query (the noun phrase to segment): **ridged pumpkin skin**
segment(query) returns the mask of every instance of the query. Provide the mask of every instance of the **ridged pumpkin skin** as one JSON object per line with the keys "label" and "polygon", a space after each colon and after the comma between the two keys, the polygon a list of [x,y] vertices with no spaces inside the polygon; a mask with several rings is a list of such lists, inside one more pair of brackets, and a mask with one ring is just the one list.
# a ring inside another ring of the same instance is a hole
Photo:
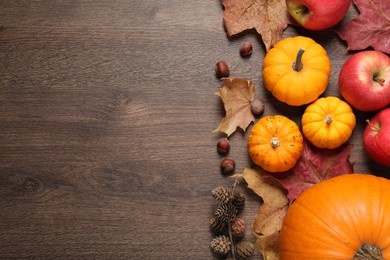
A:
{"label": "ridged pumpkin skin", "polygon": [[[263,68],[263,81],[267,89],[279,100],[293,106],[298,106],[310,103],[317,99],[326,89],[331,71],[331,63],[324,48],[320,45],[310,38],[302,36],[297,36],[292,38],[286,38],[276,43],[274,47],[268,51],[264,59]],[[293,65],[296,61],[297,55],[300,49],[304,50],[301,61],[303,66],[301,70],[297,71],[293,69]]]}
{"label": "ridged pumpkin skin", "polygon": [[336,97],[329,96],[331,97],[320,98],[306,108],[301,121],[303,135],[314,145],[320,148],[324,148],[333,149],[338,147],[349,140],[356,125],[356,118],[351,107],[345,102]]}
{"label": "ridged pumpkin skin", "polygon": [[345,174],[316,184],[305,191],[294,201],[288,210],[283,223],[279,240],[279,254],[281,260],[329,260],[346,259],[351,260],[363,243],[367,243],[381,248],[384,259],[390,259],[390,180],[367,174]]}
{"label": "ridged pumpkin skin", "polygon": [[248,149],[251,158],[254,163],[260,166],[267,171],[272,172],[283,172],[292,168],[296,163],[302,153],[303,147],[303,137],[296,123],[285,116],[277,115],[273,116],[266,116],[262,118],[255,124],[251,130],[247,141]]}

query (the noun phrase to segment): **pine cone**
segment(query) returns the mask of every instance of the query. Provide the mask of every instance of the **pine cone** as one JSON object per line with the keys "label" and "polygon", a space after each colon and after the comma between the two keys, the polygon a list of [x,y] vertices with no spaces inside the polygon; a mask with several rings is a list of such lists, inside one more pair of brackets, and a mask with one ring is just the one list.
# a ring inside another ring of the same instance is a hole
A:
{"label": "pine cone", "polygon": [[222,221],[222,220],[216,217],[212,217],[214,218],[211,218],[209,222],[210,228],[214,231],[220,232],[227,226],[227,222],[226,221]]}
{"label": "pine cone", "polygon": [[237,211],[241,211],[239,210],[243,209],[245,202],[245,195],[242,193],[235,193],[232,200],[232,204],[236,207]]}
{"label": "pine cone", "polygon": [[216,237],[211,241],[210,245],[214,252],[221,254],[227,254],[231,249],[231,243],[230,238],[224,235],[221,235]]}
{"label": "pine cone", "polygon": [[232,195],[230,191],[227,187],[221,186],[219,186],[215,188],[211,191],[213,198],[220,203],[225,203],[229,202],[232,198]]}
{"label": "pine cone", "polygon": [[235,218],[231,223],[231,227],[232,235],[239,238],[244,236],[245,235],[246,223],[244,219],[240,218]]}
{"label": "pine cone", "polygon": [[215,214],[216,217],[223,221],[229,221],[236,217],[237,213],[237,209],[236,208],[233,204],[229,203],[224,203],[226,204],[222,204],[216,209]]}
{"label": "pine cone", "polygon": [[254,244],[250,242],[246,241],[240,241],[236,246],[235,251],[237,258],[241,260],[246,259],[250,257],[254,254],[255,248]]}

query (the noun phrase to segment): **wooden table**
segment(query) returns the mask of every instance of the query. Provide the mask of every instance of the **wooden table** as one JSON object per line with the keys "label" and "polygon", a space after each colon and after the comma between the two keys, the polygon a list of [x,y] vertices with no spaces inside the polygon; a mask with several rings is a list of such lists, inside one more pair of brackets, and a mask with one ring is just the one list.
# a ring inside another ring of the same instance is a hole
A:
{"label": "wooden table", "polygon": [[[215,186],[232,184],[232,179],[221,175],[219,168],[220,155],[216,153],[216,143],[223,133],[212,133],[225,113],[219,97],[214,94],[221,83],[214,75],[214,64],[223,58],[230,65],[232,77],[240,77],[252,80],[256,86],[256,96],[266,103],[265,115],[284,114],[298,122],[304,107],[291,108],[275,100],[262,85],[261,68],[265,50],[258,36],[250,34],[231,40],[227,39],[222,23],[223,9],[218,0],[197,1],[93,0],[72,1],[66,0],[5,0],[0,2],[0,216],[0,258],[67,259],[214,259],[209,247],[212,236],[208,226],[215,204],[210,192]],[[338,71],[348,56],[345,44],[333,31],[311,32],[289,26],[283,36],[306,35],[321,43],[328,52],[333,65],[329,86],[324,95],[339,95],[337,87]],[[366,157],[362,144],[362,137],[365,121],[372,113],[356,112],[358,123],[351,141],[353,149],[350,159],[354,164],[355,172],[367,172],[385,175],[390,169],[374,163]],[[251,165],[246,148],[247,132],[238,131],[230,137],[232,148],[229,155],[237,162],[237,173]],[[247,195],[246,208],[242,214],[250,227],[261,200],[242,184],[238,187]],[[255,48],[249,60],[239,57],[239,46],[244,41],[250,41]],[[352,6],[345,22],[358,14]],[[247,240],[255,241],[248,227]]]}

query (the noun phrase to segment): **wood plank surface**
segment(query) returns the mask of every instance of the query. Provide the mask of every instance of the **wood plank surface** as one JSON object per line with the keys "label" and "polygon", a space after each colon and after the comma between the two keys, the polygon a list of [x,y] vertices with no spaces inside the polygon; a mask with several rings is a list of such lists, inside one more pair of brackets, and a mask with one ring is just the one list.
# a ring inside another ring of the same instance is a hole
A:
{"label": "wood plank surface", "polygon": [[[207,227],[215,205],[209,191],[219,185],[231,185],[232,180],[221,175],[219,169],[220,156],[216,153],[216,142],[224,134],[212,133],[225,113],[219,97],[214,94],[221,83],[214,75],[214,64],[223,58],[231,66],[231,76],[251,79],[255,84],[257,97],[266,103],[265,115],[282,113],[298,122],[305,107],[291,108],[275,100],[262,86],[261,67],[266,50],[256,34],[247,34],[231,40],[227,39],[222,23],[223,9],[218,0],[195,1],[107,0],[2,0],[0,6],[0,259],[215,259],[209,247],[212,234]],[[299,34],[312,37],[327,50],[333,66],[329,86],[324,95],[340,95],[337,88],[338,71],[348,56],[345,45],[332,30],[312,32],[290,26],[284,33],[283,38]],[[368,172],[386,176],[390,169],[372,162],[365,154],[362,139],[365,122],[373,113],[356,112],[358,124],[350,141],[353,145],[351,157],[356,172]],[[229,156],[235,159],[238,173],[251,165],[246,148],[247,133],[238,130],[230,139],[232,147]],[[242,184],[239,188],[248,196],[243,216],[250,225],[261,201]],[[255,48],[249,60],[239,57],[239,46],[244,40],[252,43]],[[356,16],[358,11],[352,6],[344,22]],[[248,240],[255,241],[249,227],[246,235]]]}

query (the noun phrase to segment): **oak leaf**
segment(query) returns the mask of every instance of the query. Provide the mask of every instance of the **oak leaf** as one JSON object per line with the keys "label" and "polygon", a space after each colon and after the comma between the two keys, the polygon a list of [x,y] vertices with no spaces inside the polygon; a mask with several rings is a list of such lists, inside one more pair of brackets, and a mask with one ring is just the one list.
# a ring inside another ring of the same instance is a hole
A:
{"label": "oak leaf", "polygon": [[226,133],[228,137],[234,132],[235,132],[238,127],[245,131],[249,124],[254,121],[254,117],[251,111],[251,103],[254,99],[255,95],[255,87],[252,81],[246,79],[238,78],[222,78],[224,85],[218,89],[216,95],[220,96],[221,99],[224,105],[225,113],[226,111],[225,117],[221,121],[217,129],[212,132],[218,131]]}
{"label": "oak leaf", "polygon": [[353,19],[336,31],[341,38],[347,42],[347,50],[362,50],[371,47],[378,51],[390,54],[390,0],[353,0],[360,13],[358,17]]}
{"label": "oak leaf", "polygon": [[302,155],[295,166],[287,172],[279,173],[271,173],[267,174],[267,178],[270,177],[276,180],[288,191],[287,195],[291,203],[305,190],[317,183],[335,177],[339,175],[353,173],[353,164],[348,160],[352,149],[352,145],[347,143],[335,149],[321,149],[314,146],[306,140],[304,142],[304,146]]}
{"label": "oak leaf", "polygon": [[283,220],[289,206],[289,201],[283,188],[278,184],[269,179],[263,177],[268,173],[258,167],[253,169],[245,168],[241,175],[248,185],[248,188],[252,189],[256,194],[262,198],[263,203],[260,207],[258,213],[256,214],[252,229],[256,236],[256,247],[262,254],[264,259],[278,259],[278,255],[277,244]]}
{"label": "oak leaf", "polygon": [[264,45],[268,51],[277,42],[281,39],[283,32],[289,24],[293,24],[293,20],[288,13],[285,0],[221,0],[221,3],[224,7],[224,14],[223,19],[227,35],[230,38],[245,31],[255,29],[257,33],[261,35]]}

